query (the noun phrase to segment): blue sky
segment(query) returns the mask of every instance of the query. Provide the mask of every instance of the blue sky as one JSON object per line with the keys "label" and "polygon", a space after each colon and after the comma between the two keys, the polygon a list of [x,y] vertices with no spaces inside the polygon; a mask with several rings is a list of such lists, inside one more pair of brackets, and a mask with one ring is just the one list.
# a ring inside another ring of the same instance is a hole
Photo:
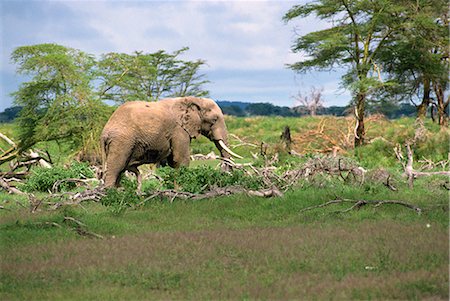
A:
{"label": "blue sky", "polygon": [[10,54],[16,47],[41,43],[57,43],[96,55],[111,52],[123,52],[130,53],[134,51],[154,52],[161,49],[171,52],[186,46],[190,48],[183,58],[192,60],[197,59],[206,60],[207,65],[201,70],[211,82],[207,87],[213,99],[220,100],[259,102],[270,102],[277,105],[292,106],[294,102],[293,96],[300,91],[307,93],[312,85],[324,88],[325,106],[348,104],[350,98],[349,93],[339,86],[341,73],[335,72],[313,72],[305,74],[296,74],[285,65],[301,60],[303,56],[291,52],[290,47],[296,35],[327,27],[327,24],[312,17],[286,24],[280,19],[291,7],[303,1],[80,1],[20,1],[0,0],[1,33],[0,88],[0,111],[12,105],[12,98],[8,95],[17,89],[22,79],[14,74],[16,66],[10,63]]}

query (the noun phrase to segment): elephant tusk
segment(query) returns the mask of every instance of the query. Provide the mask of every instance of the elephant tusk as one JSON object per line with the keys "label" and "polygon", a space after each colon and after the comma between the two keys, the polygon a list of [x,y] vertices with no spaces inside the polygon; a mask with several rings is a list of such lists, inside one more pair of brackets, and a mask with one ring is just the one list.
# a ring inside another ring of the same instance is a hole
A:
{"label": "elephant tusk", "polygon": [[221,147],[228,153],[233,156],[240,159],[243,159],[243,157],[234,153],[234,152],[229,149],[223,141],[224,140],[219,140],[218,142]]}

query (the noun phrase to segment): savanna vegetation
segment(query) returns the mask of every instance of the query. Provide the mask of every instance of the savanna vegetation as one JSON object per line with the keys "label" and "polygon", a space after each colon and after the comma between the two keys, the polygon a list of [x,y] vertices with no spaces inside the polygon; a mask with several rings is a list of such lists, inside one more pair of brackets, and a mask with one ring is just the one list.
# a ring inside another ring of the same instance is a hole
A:
{"label": "savanna vegetation", "polygon": [[[135,176],[125,177],[120,190],[112,189],[100,197],[78,201],[71,197],[95,187],[94,172],[87,163],[73,163],[71,146],[52,142],[39,143],[36,147],[48,149],[54,168],[33,167],[22,183],[14,185],[28,195],[1,193],[1,248],[2,260],[1,290],[3,299],[56,299],[60,300],[113,299],[295,299],[300,298],[335,299],[448,299],[448,176],[437,175],[418,177],[410,188],[394,149],[398,143],[405,160],[407,155],[402,143],[416,135],[413,118],[390,121],[381,117],[373,117],[367,121],[368,136],[373,142],[356,150],[351,147],[352,127],[345,133],[350,118],[324,117],[293,118],[273,117],[244,118],[228,117],[227,121],[233,150],[247,157],[237,163],[253,165],[236,169],[230,174],[220,172],[218,160],[195,160],[189,169],[162,168],[155,171],[149,167],[141,168],[147,176],[143,184],[143,194],[136,194]],[[414,169],[430,172],[448,170],[448,132],[441,132],[438,125],[426,121],[424,137],[414,145]],[[193,141],[192,154],[207,154],[215,148],[206,138]],[[291,129],[293,155],[288,153],[279,136],[286,125]],[[261,197],[250,193],[279,187],[280,194]],[[1,129],[13,138],[17,128],[13,125],[6,125]],[[60,182],[55,189],[55,182],[70,178],[85,182]],[[323,140],[325,136],[341,141],[343,145]],[[364,174],[354,173],[352,168],[364,168]],[[301,173],[297,179],[291,175],[310,169],[310,174]],[[214,192],[219,193],[214,197],[197,198]],[[340,147],[333,158],[333,147]],[[390,201],[415,206],[410,208]]]}
{"label": "savanna vegetation", "polygon": [[[308,59],[289,66],[296,71],[333,68],[340,65],[348,69],[342,83],[352,90],[354,98],[349,105],[352,116],[254,117],[226,117],[230,148],[245,158],[234,161],[217,158],[215,145],[202,136],[191,143],[192,162],[189,168],[174,169],[147,165],[140,168],[145,180],[139,193],[134,175],[123,175],[121,188],[103,189],[99,133],[118,104],[131,100],[155,101],[162,97],[194,95],[207,96],[204,85],[208,80],[199,72],[204,60],[188,61],[180,58],[187,48],[171,53],[109,53],[96,57],[77,49],[54,44],[43,44],[19,47],[11,54],[19,72],[28,78],[13,95],[17,109],[11,108],[7,115],[20,113],[15,122],[0,124],[0,271],[0,298],[7,300],[43,300],[250,299],[412,299],[449,300],[448,254],[449,166],[448,98],[443,97],[449,83],[445,74],[448,67],[447,24],[443,1],[327,1],[295,6],[284,15],[286,23],[312,14],[334,23],[331,28],[297,38],[293,46],[294,51],[308,53]],[[408,117],[391,120],[369,108],[395,106],[409,98],[422,101],[417,105],[417,119]],[[423,114],[434,102],[436,122]],[[256,112],[267,110],[267,106],[255,105],[250,109]],[[219,167],[226,163],[231,169],[226,172]]]}

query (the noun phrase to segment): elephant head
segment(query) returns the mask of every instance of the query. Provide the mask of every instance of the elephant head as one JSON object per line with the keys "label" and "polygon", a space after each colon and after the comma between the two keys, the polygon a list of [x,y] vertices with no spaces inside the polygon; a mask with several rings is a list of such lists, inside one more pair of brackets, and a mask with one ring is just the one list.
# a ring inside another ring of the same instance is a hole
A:
{"label": "elephant head", "polygon": [[230,150],[228,146],[227,130],[223,114],[219,106],[212,100],[207,98],[186,97],[180,99],[176,106],[178,112],[177,115],[179,116],[178,123],[189,135],[191,139],[197,138],[200,134],[206,137],[213,142],[214,142],[223,157],[227,158],[231,155],[238,158],[243,158]]}

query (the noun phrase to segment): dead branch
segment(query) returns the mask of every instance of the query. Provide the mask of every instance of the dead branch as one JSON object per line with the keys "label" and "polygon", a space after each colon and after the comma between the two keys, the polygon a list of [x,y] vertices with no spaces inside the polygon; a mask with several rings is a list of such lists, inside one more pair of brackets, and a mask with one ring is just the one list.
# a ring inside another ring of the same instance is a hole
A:
{"label": "dead branch", "polygon": [[72,222],[76,224],[77,226],[81,226],[85,227],[86,225],[78,220],[75,219],[75,218],[67,216],[65,216],[63,222],[67,223],[68,222]]}
{"label": "dead branch", "polygon": [[[7,142],[11,147],[10,149],[4,152],[0,156],[0,164],[10,161],[18,157],[22,157],[22,161],[31,161],[27,164],[29,164],[37,162],[43,167],[47,168],[51,168],[51,164],[47,160],[40,156],[37,152],[30,148],[27,152],[21,152],[19,149],[17,144],[11,139],[2,133],[0,133],[0,138]],[[20,164],[11,169],[14,170],[21,166]],[[21,164],[24,165],[25,163]],[[47,154],[48,156],[48,151]]]}
{"label": "dead branch", "polygon": [[14,148],[18,147],[17,146],[15,142],[14,142],[8,137],[2,133],[0,131],[0,138],[1,138]]}
{"label": "dead branch", "polygon": [[32,159],[36,159],[40,166],[46,168],[52,168],[51,164],[49,163],[36,152],[34,150],[30,149],[28,152],[30,158]]}
{"label": "dead branch", "polygon": [[315,209],[320,208],[334,204],[350,203],[354,204],[352,206],[346,209],[339,211],[334,212],[337,213],[345,213],[355,209],[359,209],[366,205],[373,205],[374,207],[378,207],[385,204],[390,204],[399,205],[415,211],[419,216],[422,212],[422,209],[412,204],[406,202],[395,200],[362,200],[340,199],[335,199],[322,204],[308,207],[303,209],[299,211],[300,213],[311,210]]}
{"label": "dead branch", "polygon": [[10,171],[8,172],[0,172],[0,178],[2,178],[7,181],[9,179],[23,180],[29,173],[30,172],[24,171],[16,172]]}
{"label": "dead branch", "polygon": [[[67,206],[80,205],[82,202],[91,201],[97,202],[101,200],[102,197],[106,196],[106,193],[102,187],[100,187],[93,189],[89,189],[82,192],[65,192],[57,194],[51,194],[46,197],[42,199],[39,199],[34,195],[30,193],[24,193],[27,195],[30,206],[30,211],[33,213],[42,209],[39,208],[43,205],[47,205],[46,210],[55,210],[63,206]],[[49,201],[49,200],[59,199],[61,201]]]}
{"label": "dead branch", "polygon": [[422,160],[418,160],[418,162],[422,164],[421,168],[419,169],[424,170],[431,170],[435,168],[439,168],[446,169],[447,166],[450,162],[450,160],[449,159],[445,160],[442,160],[438,162],[434,162],[430,159],[424,158]]}
{"label": "dead branch", "polygon": [[398,159],[402,165],[404,169],[404,173],[408,180],[409,187],[413,189],[413,182],[415,178],[422,176],[432,176],[439,175],[450,176],[450,171],[442,171],[426,172],[418,171],[414,170],[413,165],[413,151],[409,142],[405,143],[406,153],[406,165],[404,162],[404,158],[402,154],[399,146],[395,147],[394,150]]}
{"label": "dead branch", "polygon": [[167,198],[171,200],[172,203],[176,198],[181,199],[200,200],[204,199],[243,193],[251,196],[266,197],[279,197],[283,195],[283,193],[275,187],[266,189],[256,190],[249,190],[242,187],[236,186],[229,187],[217,188],[200,194],[196,194],[182,191],[171,190],[167,190],[157,191],[147,195],[145,199],[140,203],[136,206],[139,206],[153,199],[158,198]]}
{"label": "dead branch", "polygon": [[284,143],[286,151],[289,153],[291,152],[291,148],[292,140],[290,131],[290,127],[286,125],[282,133],[281,134],[280,138],[282,142],[283,143]]}
{"label": "dead branch", "polygon": [[38,211],[39,208],[43,201],[36,198],[33,194],[29,193],[30,194],[27,194],[30,205],[30,212],[34,213],[34,212]]}
{"label": "dead branch", "polygon": [[0,187],[7,191],[8,193],[13,194],[25,195],[27,194],[23,192],[16,188],[9,185],[4,179],[0,177]]}
{"label": "dead branch", "polygon": [[239,142],[238,144],[234,144],[230,146],[233,148],[235,148],[241,146],[248,146],[257,148],[258,146],[258,145],[244,141],[243,139],[234,134],[231,134],[230,132],[229,136],[233,138]]}
{"label": "dead branch", "polygon": [[388,188],[393,191],[397,191],[397,188],[390,183],[390,180],[391,176],[390,174],[387,178],[386,183],[383,182],[384,185]]}
{"label": "dead branch", "polygon": [[63,183],[75,183],[79,186],[82,185],[87,186],[89,182],[98,181],[98,180],[94,178],[88,179],[68,178],[68,179],[64,179],[56,181],[52,187],[52,192],[54,193],[58,191],[59,186]]}
{"label": "dead branch", "polygon": [[46,221],[48,222],[39,222],[34,224],[45,227],[54,227],[61,228],[63,227],[59,224],[55,222],[50,222]]}
{"label": "dead branch", "polygon": [[[101,187],[93,189],[89,189],[82,192],[72,193],[74,192],[68,192],[57,194],[51,194],[49,198],[57,198],[64,199],[63,201],[55,202],[46,202],[47,205],[50,205],[49,210],[55,210],[63,206],[69,206],[78,205],[82,203],[82,202],[91,201],[97,202],[101,200],[102,197],[106,196],[106,191]],[[65,199],[63,198],[69,196]]]}
{"label": "dead branch", "polygon": [[84,228],[88,227],[85,224],[78,220],[72,217],[66,216],[65,215],[63,222],[64,223],[68,225],[71,223],[74,224],[70,229],[74,231],[78,234],[84,236],[102,239],[104,238],[103,236],[93,232],[88,231]]}
{"label": "dead branch", "polygon": [[220,158],[213,152],[211,152],[206,155],[200,154],[195,154],[190,156],[191,160],[214,160]]}
{"label": "dead branch", "polygon": [[345,122],[346,126],[345,125],[346,131],[342,130],[343,126],[336,127],[336,120],[331,118],[323,117],[319,122],[315,128],[293,136],[292,140],[295,145],[295,151],[302,153],[344,153],[349,149],[353,148],[353,134],[352,125],[353,121],[349,118],[342,118],[338,120]]}

